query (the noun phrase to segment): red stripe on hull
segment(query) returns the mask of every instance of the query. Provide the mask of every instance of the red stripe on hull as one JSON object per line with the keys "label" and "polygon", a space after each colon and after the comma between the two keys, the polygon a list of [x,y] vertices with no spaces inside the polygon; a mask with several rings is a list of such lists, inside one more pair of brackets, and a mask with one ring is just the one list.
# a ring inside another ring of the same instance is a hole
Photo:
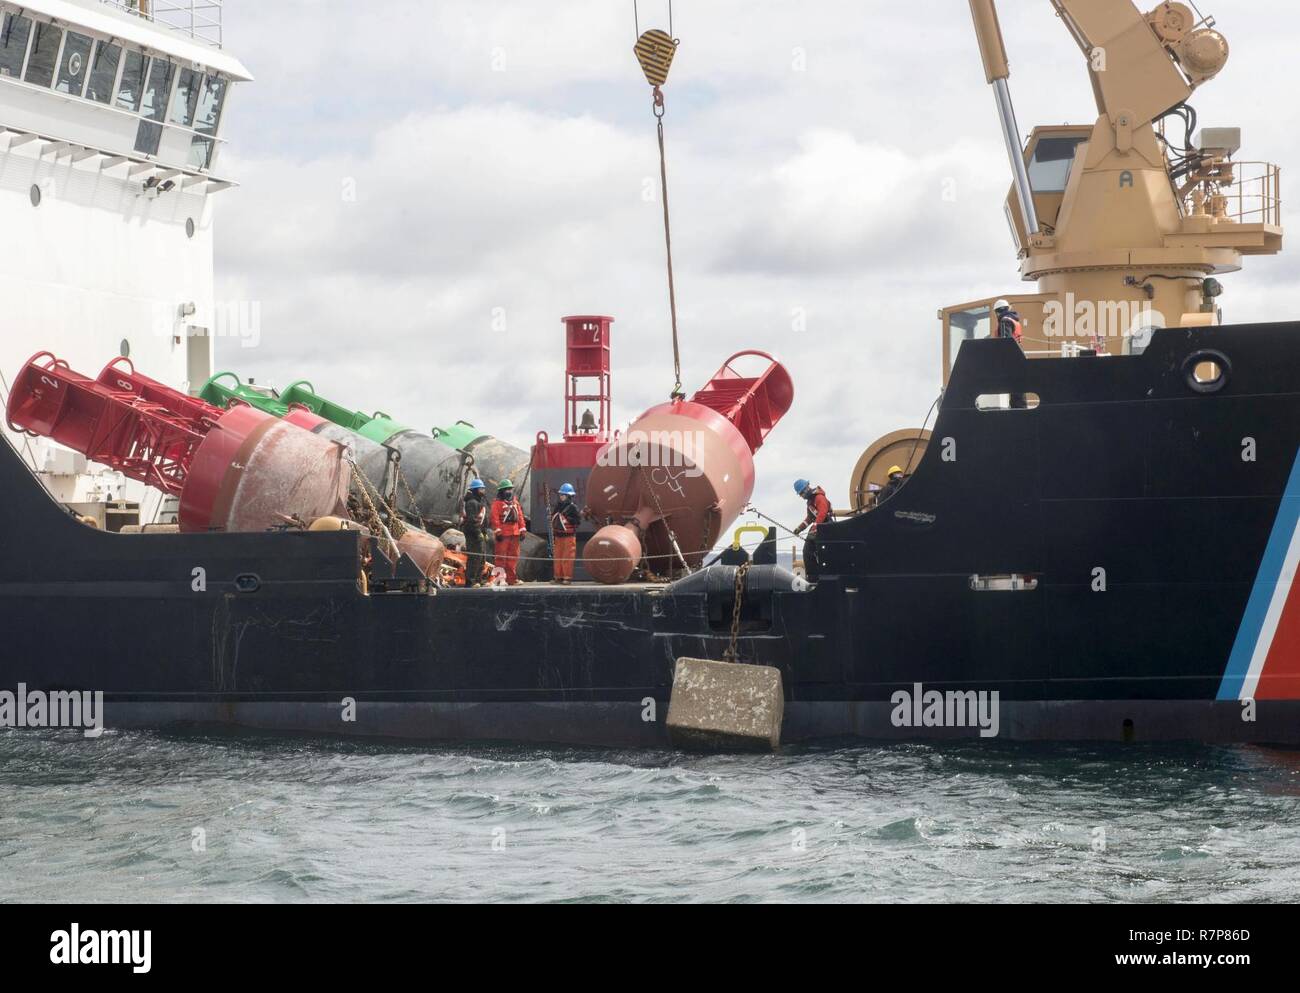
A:
{"label": "red stripe on hull", "polygon": [[1292,584],[1284,609],[1266,659],[1255,695],[1255,699],[1300,699],[1300,585],[1292,577]]}

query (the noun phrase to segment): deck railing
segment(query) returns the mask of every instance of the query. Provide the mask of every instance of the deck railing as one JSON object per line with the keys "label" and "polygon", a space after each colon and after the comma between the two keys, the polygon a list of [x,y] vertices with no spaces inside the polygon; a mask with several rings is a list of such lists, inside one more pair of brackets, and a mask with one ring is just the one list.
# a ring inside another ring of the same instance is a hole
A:
{"label": "deck railing", "polygon": [[[1233,162],[1234,178],[1230,185],[1219,187],[1217,192],[1225,198],[1224,213],[1229,220],[1244,224],[1266,224],[1280,227],[1282,223],[1282,204],[1280,186],[1280,168],[1272,163],[1260,162]],[[1194,216],[1197,212],[1193,194],[1188,194],[1184,205],[1187,216]],[[1208,203],[1201,207],[1205,212],[1211,209]]]}
{"label": "deck railing", "polygon": [[223,43],[222,32],[222,15],[224,0],[99,0],[109,6],[141,17],[172,29],[191,38],[221,48]]}

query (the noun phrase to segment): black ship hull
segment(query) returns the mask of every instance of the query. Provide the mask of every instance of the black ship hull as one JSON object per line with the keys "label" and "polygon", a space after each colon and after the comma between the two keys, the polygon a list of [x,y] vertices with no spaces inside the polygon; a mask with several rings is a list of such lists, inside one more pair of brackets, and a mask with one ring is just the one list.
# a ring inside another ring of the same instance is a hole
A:
{"label": "black ship hull", "polygon": [[[774,567],[753,569],[741,613],[740,658],[781,669],[786,695],[785,741],[840,736],[900,739],[981,735],[991,728],[921,719],[926,694],[988,694],[998,706],[997,736],[1015,739],[1179,739],[1300,744],[1300,598],[1291,597],[1300,518],[1300,327],[1291,324],[1162,331],[1141,356],[1027,361],[1009,340],[963,345],[926,454],[902,490],[878,510],[822,528],[817,582],[806,588]],[[0,449],[7,512],[0,526],[0,616],[7,642],[0,659],[0,690],[104,692],[106,726],[219,725],[375,737],[662,746],[676,658],[720,658],[730,636],[733,574],[725,566],[670,586],[552,587],[361,594],[357,584],[358,538],[351,533],[111,535],[86,528],[65,514],[7,444]],[[980,409],[990,396],[1033,396],[1032,409]],[[1193,373],[1208,356],[1224,375],[1207,388]]]}

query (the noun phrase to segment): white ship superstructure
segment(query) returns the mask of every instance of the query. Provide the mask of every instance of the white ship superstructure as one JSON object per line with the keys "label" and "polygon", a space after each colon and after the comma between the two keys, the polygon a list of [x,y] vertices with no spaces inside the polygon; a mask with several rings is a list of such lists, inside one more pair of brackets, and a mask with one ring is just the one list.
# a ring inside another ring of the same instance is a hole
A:
{"label": "white ship superstructure", "polygon": [[[222,127],[233,84],[251,79],[245,68],[221,48],[222,0],[0,0],[0,403],[7,402],[10,380],[34,352],[47,350],[92,375],[116,356],[127,356],[151,377],[197,392],[212,372],[214,336],[237,332],[214,298],[212,215],[215,196],[233,184],[220,174]],[[163,511],[161,497],[49,441],[10,434],[18,450],[58,499],[109,528],[154,520]]]}

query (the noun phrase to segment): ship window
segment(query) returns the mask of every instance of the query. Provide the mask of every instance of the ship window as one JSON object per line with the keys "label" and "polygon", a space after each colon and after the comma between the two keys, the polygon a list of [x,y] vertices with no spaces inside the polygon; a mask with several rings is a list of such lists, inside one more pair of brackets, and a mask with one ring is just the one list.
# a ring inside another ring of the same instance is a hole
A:
{"label": "ship window", "polygon": [[1039,576],[1024,574],[994,575],[983,575],[975,574],[970,577],[970,588],[977,592],[1028,592],[1037,591],[1039,584]]}
{"label": "ship window", "polygon": [[161,59],[154,59],[151,63],[140,112],[146,120],[160,122],[164,119],[168,97],[171,91],[175,66]]}
{"label": "ship window", "polygon": [[170,115],[170,122],[187,127],[192,125],[198,100],[203,82],[203,76],[194,70],[186,68],[181,70],[172,103]]}
{"label": "ship window", "polygon": [[982,394],[976,397],[975,406],[977,410],[982,412],[993,411],[1026,410],[1037,409],[1041,404],[1041,397],[1035,393],[1024,394]]}
{"label": "ship window", "polygon": [[214,143],[212,139],[196,135],[192,138],[188,164],[192,167],[202,170],[209,168],[211,162]]}
{"label": "ship window", "polygon": [[207,78],[193,128],[202,135],[214,136],[217,132],[227,88],[227,80],[222,77],[214,75]]}
{"label": "ship window", "polygon": [[112,90],[121,56],[122,47],[101,41],[97,44],[89,77],[86,93],[87,98],[107,105],[112,98]]}
{"label": "ship window", "polygon": [[1086,139],[1080,137],[1039,138],[1029,165],[1029,179],[1034,193],[1063,193],[1067,185],[1077,146]]}
{"label": "ship window", "polygon": [[133,112],[140,110],[140,105],[147,59],[140,51],[127,51],[117,98],[117,107]]}
{"label": "ship window", "polygon": [[162,125],[145,120],[141,120],[139,124],[134,148],[136,152],[151,156],[157,154],[163,130]]}
{"label": "ship window", "polygon": [[0,27],[0,75],[15,77],[20,76],[27,49],[31,28],[31,19],[13,14],[3,14],[3,23]]}
{"label": "ship window", "polygon": [[24,80],[43,87],[49,87],[53,80],[55,65],[62,37],[62,30],[50,24],[38,23],[35,27],[34,37]]}
{"label": "ship window", "polygon": [[87,76],[87,71],[92,42],[89,37],[69,31],[60,64],[57,82],[55,88],[59,92],[79,96],[84,92]]}

